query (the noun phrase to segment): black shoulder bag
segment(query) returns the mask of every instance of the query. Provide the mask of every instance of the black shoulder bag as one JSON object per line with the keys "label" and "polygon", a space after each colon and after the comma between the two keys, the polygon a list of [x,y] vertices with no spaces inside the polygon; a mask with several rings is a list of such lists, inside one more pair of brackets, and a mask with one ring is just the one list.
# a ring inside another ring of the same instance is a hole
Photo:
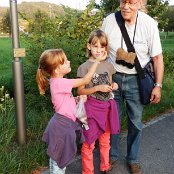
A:
{"label": "black shoulder bag", "polygon": [[[144,68],[142,68],[139,62],[137,55],[134,62],[135,68],[138,74],[139,84],[140,93],[141,103],[145,105],[150,103],[150,99],[152,91],[153,87],[154,89],[155,80],[153,64],[153,60],[152,59],[148,62]],[[130,52],[134,52],[135,54],[135,50],[133,45],[131,42],[125,26],[125,22],[122,16],[120,11],[115,13],[116,20],[120,28],[121,32],[126,44],[129,53]]]}

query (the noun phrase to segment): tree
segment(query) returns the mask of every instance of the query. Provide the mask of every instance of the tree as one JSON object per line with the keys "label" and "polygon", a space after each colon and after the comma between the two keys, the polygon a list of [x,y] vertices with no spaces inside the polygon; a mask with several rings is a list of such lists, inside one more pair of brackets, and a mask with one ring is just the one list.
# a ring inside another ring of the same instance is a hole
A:
{"label": "tree", "polygon": [[168,0],[150,0],[149,2],[148,0],[147,6],[148,14],[153,17],[153,18],[157,20],[158,24],[160,29],[164,28],[168,23],[168,18],[163,18],[164,15],[168,9],[169,5],[169,4]]}
{"label": "tree", "polygon": [[35,77],[36,71],[38,64],[38,59],[43,51],[47,49],[54,48],[62,48],[65,52],[69,61],[71,61],[72,71],[67,75],[70,79],[76,77],[77,68],[80,64],[86,60],[86,48],[87,40],[91,31],[95,30],[100,28],[103,18],[103,12],[100,10],[94,10],[95,6],[95,1],[91,0],[89,4],[85,10],[81,11],[64,7],[65,15],[59,15],[54,19],[50,20],[50,18],[43,15],[39,13],[35,14],[35,18],[30,22],[29,37],[27,37],[26,44],[27,50],[29,50],[26,61],[27,61],[27,66],[24,67],[26,71],[23,71],[27,74],[25,77],[25,86],[27,91],[32,91],[33,94],[36,93],[38,94],[38,90],[35,81]]}
{"label": "tree", "polygon": [[50,25],[51,27],[51,22],[49,16],[45,13],[39,10],[34,14],[34,18],[32,19],[28,19],[29,23],[29,33],[33,33],[34,32],[38,34],[47,33],[49,30]]}
{"label": "tree", "polygon": [[168,19],[168,24],[162,28],[164,29],[164,30],[168,32],[169,31],[174,31],[174,20],[173,16],[174,12],[174,6],[170,6],[165,14],[164,13],[163,19]]}
{"label": "tree", "polygon": [[[164,20],[161,20],[163,15],[166,11],[168,7],[168,0],[148,0],[150,1],[144,0],[143,4],[142,9],[144,12],[144,7],[147,8],[147,12],[148,14],[156,19],[157,19],[158,23],[161,25],[166,25],[167,23],[167,21],[163,19]],[[117,11],[119,8],[119,1],[113,0],[101,0],[100,3],[99,8],[101,8],[103,9],[105,14],[107,14]]]}
{"label": "tree", "polygon": [[3,27],[2,22],[2,18],[0,18],[0,32],[3,32]]}
{"label": "tree", "polygon": [[100,6],[99,4],[98,8],[102,8],[104,11],[105,15],[107,15],[118,10],[119,8],[119,1],[113,0],[101,0],[100,2]]}
{"label": "tree", "polygon": [[2,19],[2,31],[6,33],[9,33],[9,36],[11,36],[11,27],[10,14],[9,10],[7,10]]}

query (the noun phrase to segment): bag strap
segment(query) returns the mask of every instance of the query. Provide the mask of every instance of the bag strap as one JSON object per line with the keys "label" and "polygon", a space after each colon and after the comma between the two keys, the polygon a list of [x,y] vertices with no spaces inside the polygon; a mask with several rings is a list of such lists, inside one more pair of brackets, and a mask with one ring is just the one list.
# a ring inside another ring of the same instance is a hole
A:
{"label": "bag strap", "polygon": [[[132,43],[131,42],[130,38],[128,34],[125,26],[125,22],[124,19],[121,14],[121,11],[119,11],[115,13],[115,17],[119,27],[121,31],[123,37],[125,41],[128,51],[129,52],[134,52],[135,54],[135,49]],[[136,69],[139,75],[140,79],[141,79],[145,78],[145,74],[143,68],[142,68],[138,59],[137,54],[134,62],[135,64],[135,69]]]}

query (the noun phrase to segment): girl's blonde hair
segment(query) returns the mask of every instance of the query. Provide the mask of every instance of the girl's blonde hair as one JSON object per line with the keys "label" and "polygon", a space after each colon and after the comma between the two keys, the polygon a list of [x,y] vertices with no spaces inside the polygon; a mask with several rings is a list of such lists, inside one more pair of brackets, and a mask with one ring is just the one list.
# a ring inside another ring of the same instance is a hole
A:
{"label": "girl's blonde hair", "polygon": [[[101,30],[96,30],[92,32],[91,33],[88,40],[88,44],[94,45],[99,41],[101,45],[102,46],[106,48],[107,53],[108,55],[109,49],[109,45],[107,35]],[[91,51],[92,50],[87,49],[88,57],[92,56]]]}
{"label": "girl's blonde hair", "polygon": [[44,95],[49,81],[48,80],[49,77],[53,75],[56,68],[60,65],[64,64],[64,63],[66,56],[63,50],[61,49],[48,49],[50,50],[45,50],[41,55],[39,61],[39,65],[36,76],[36,79],[41,96],[42,95]]}

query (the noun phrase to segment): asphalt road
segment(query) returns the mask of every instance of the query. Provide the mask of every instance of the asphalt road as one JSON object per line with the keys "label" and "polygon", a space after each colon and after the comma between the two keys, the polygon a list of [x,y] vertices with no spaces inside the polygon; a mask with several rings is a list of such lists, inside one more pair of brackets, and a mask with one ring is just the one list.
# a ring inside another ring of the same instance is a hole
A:
{"label": "asphalt road", "polygon": [[[173,112],[166,114],[162,115],[159,117],[144,125],[142,135],[141,150],[140,155],[140,159],[142,166],[143,170],[143,174],[174,174],[174,112]],[[123,133],[121,137],[120,146],[120,158],[117,164],[113,166],[113,170],[109,173],[114,174],[129,174],[129,172],[127,168],[125,159],[126,151],[126,133]],[[67,166],[66,173],[67,174],[81,174],[82,169],[81,168],[81,157],[79,154],[71,164]],[[99,152],[97,148],[94,153],[95,174],[100,174],[99,167]],[[46,171],[41,174],[50,174],[48,173],[50,172]]]}

